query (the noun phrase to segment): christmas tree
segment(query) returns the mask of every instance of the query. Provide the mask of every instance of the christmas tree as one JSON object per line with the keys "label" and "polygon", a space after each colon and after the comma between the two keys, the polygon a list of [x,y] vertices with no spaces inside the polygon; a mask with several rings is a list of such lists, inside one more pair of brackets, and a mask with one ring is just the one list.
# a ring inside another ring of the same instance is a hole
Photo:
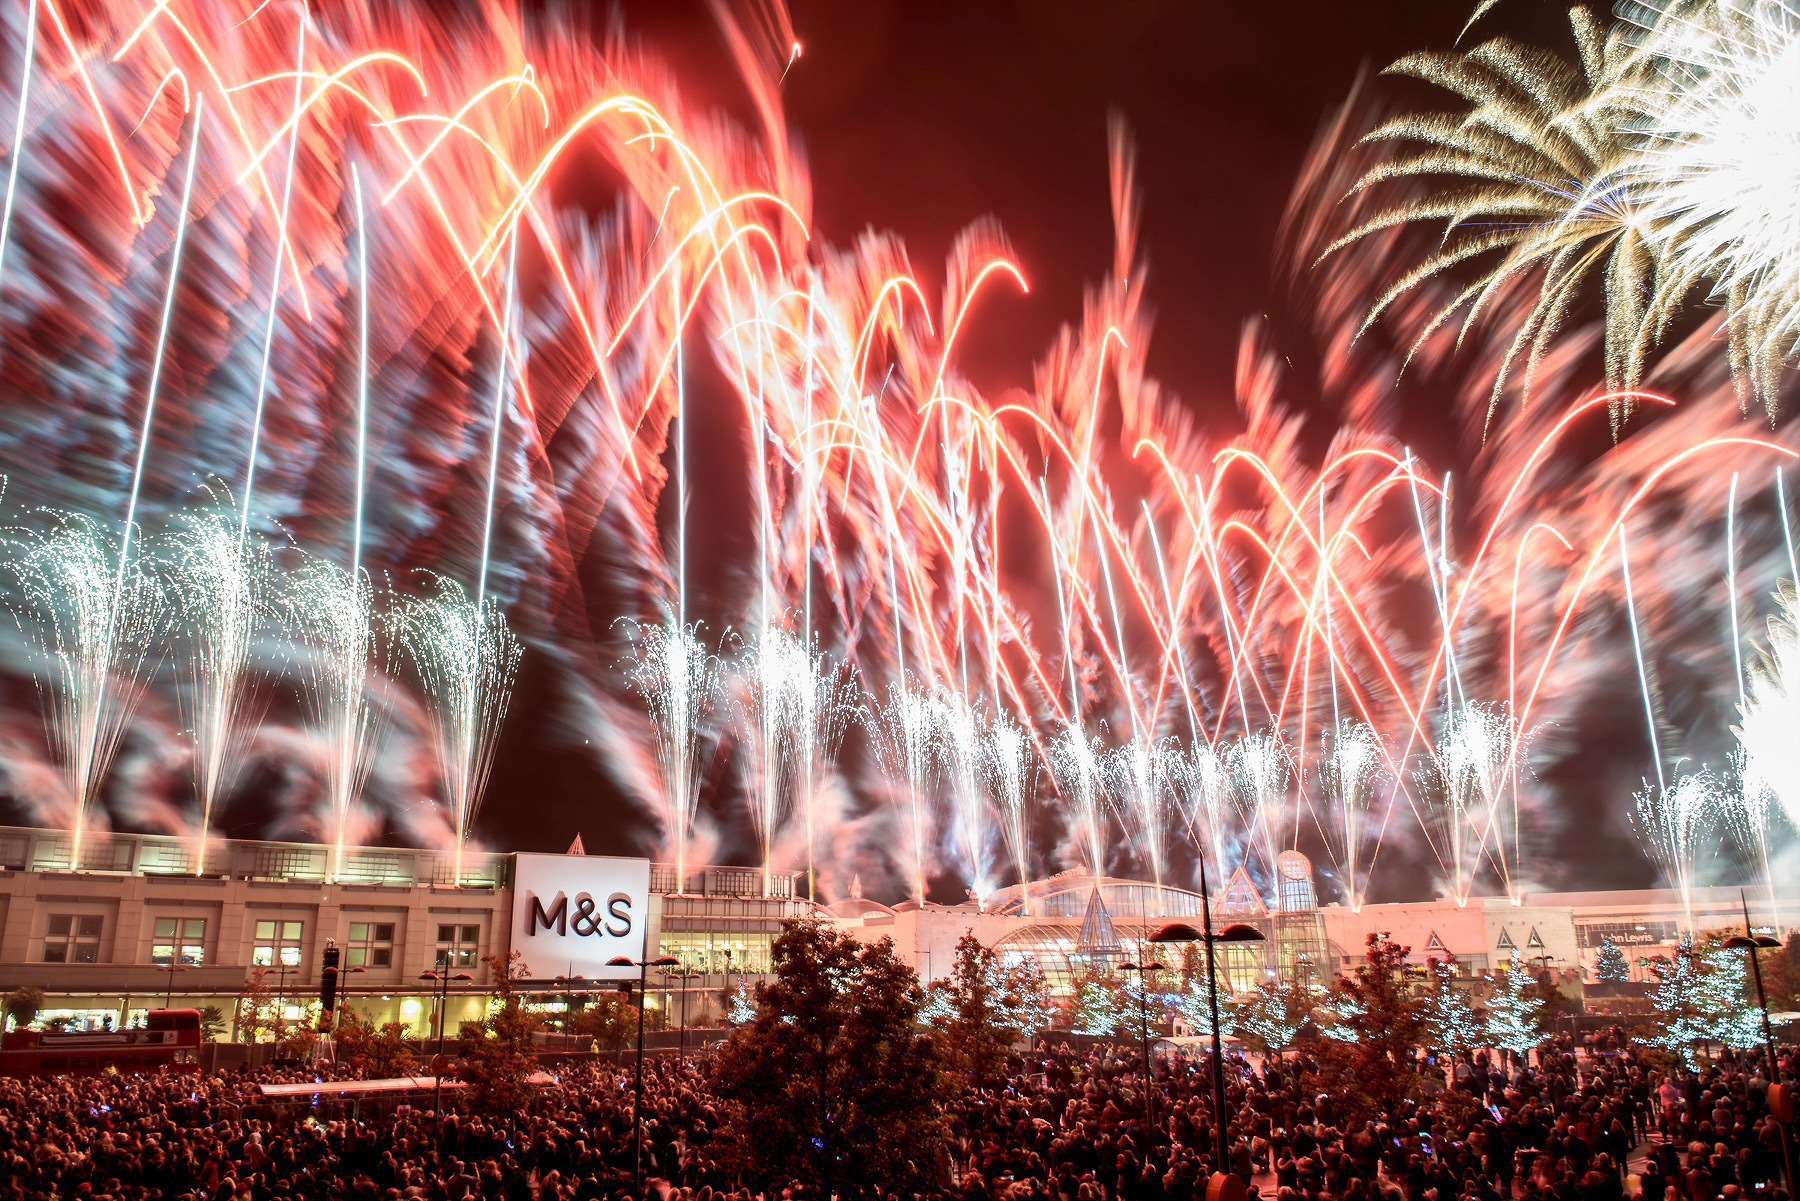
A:
{"label": "christmas tree", "polygon": [[1718,1043],[1737,1048],[1753,1048],[1762,1042],[1758,1016],[1745,1000],[1745,969],[1741,952],[1721,948],[1701,953],[1685,938],[1672,960],[1654,962],[1651,968],[1657,982],[1649,1000],[1661,1019],[1654,1033],[1639,1041],[1675,1054],[1691,1069],[1699,1068],[1698,1049],[1705,1044]]}
{"label": "christmas tree", "polygon": [[752,994],[748,982],[740,980],[728,1006],[727,1020],[733,1027],[746,1025],[755,1019],[757,1010],[755,999]]}
{"label": "christmas tree", "polygon": [[1127,1025],[1120,988],[1116,982],[1090,972],[1077,982],[1073,1019],[1073,1028],[1076,1033],[1108,1037]]}
{"label": "christmas tree", "polygon": [[1305,986],[1295,982],[1284,987],[1274,983],[1265,983],[1232,1000],[1232,1018],[1239,1033],[1247,1038],[1253,1048],[1278,1054],[1293,1045],[1308,1024],[1313,1006],[1313,995]]}
{"label": "christmas tree", "polygon": [[[1165,998],[1169,1008],[1182,1019],[1194,1035],[1209,1036],[1212,1031],[1208,994],[1203,975],[1198,979],[1188,981],[1181,990]],[[1232,994],[1221,985],[1218,995],[1220,1037],[1230,1036],[1236,1031]]]}
{"label": "christmas tree", "polygon": [[1431,1045],[1443,1054],[1457,1056],[1483,1045],[1483,1029],[1465,995],[1455,984],[1453,964],[1435,959],[1430,961],[1432,988],[1424,1003],[1424,1020]]}
{"label": "christmas tree", "polygon": [[1534,983],[1515,950],[1501,989],[1488,1002],[1485,1025],[1486,1042],[1490,1045],[1522,1056],[1542,1042],[1544,1036],[1539,1016],[1543,1002],[1531,992]]}
{"label": "christmas tree", "polygon": [[1004,971],[998,991],[997,1020],[1003,1027],[1014,1029],[1028,1039],[1051,1024],[1051,1008],[1049,984],[1037,959],[1029,956]]}
{"label": "christmas tree", "polygon": [[1356,1043],[1359,1038],[1357,1023],[1366,1015],[1366,1010],[1355,996],[1342,988],[1320,989],[1315,990],[1318,1002],[1319,1030],[1324,1037],[1341,1043]]}
{"label": "christmas tree", "polygon": [[1610,938],[1604,940],[1598,954],[1595,969],[1596,980],[1603,983],[1622,983],[1630,980],[1630,966],[1623,952]]}

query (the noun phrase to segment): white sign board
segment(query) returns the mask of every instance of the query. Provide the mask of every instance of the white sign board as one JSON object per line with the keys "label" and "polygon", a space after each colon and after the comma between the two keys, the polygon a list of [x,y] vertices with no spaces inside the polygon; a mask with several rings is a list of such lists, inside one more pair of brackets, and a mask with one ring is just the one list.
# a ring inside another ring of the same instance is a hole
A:
{"label": "white sign board", "polygon": [[637,967],[608,967],[608,960],[622,955],[635,962],[644,958],[649,916],[650,864],[647,859],[519,853],[514,860],[511,948],[521,953],[528,977],[546,979],[565,974],[591,979],[637,978]]}

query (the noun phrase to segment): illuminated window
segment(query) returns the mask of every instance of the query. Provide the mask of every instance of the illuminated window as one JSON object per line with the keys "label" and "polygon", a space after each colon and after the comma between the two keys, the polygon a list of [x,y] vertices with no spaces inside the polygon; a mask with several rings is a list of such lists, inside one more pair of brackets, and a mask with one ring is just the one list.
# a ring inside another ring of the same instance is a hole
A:
{"label": "illuminated window", "polygon": [[377,923],[353,922],[350,926],[350,934],[346,957],[345,966],[352,967],[386,968],[392,965],[394,934],[394,923]]}
{"label": "illuminated window", "polygon": [[434,963],[463,968],[474,966],[477,962],[479,947],[479,926],[474,924],[457,924],[445,923],[438,925]]}
{"label": "illuminated window", "polygon": [[205,918],[156,918],[153,929],[154,940],[151,957],[153,963],[166,966],[174,959],[183,965],[199,965],[205,962]]}
{"label": "illuminated window", "polygon": [[103,918],[99,915],[53,914],[49,916],[44,951],[44,962],[91,964],[97,963]]}
{"label": "illuminated window", "polygon": [[296,920],[260,920],[255,923],[255,941],[252,954],[252,964],[256,966],[295,968],[301,964],[304,923]]}

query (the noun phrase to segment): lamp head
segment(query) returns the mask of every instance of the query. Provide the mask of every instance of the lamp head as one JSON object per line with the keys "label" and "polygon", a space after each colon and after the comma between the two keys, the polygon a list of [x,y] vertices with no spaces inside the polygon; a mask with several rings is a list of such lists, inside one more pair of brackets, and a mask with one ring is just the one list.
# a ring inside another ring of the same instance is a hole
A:
{"label": "lamp head", "polygon": [[1214,935],[1214,941],[1228,943],[1241,943],[1266,941],[1266,936],[1254,926],[1242,923],[1235,923],[1227,926]]}
{"label": "lamp head", "polygon": [[1154,944],[1175,943],[1187,943],[1203,941],[1204,937],[1201,931],[1190,924],[1181,922],[1172,922],[1163,925],[1148,936],[1147,941]]}

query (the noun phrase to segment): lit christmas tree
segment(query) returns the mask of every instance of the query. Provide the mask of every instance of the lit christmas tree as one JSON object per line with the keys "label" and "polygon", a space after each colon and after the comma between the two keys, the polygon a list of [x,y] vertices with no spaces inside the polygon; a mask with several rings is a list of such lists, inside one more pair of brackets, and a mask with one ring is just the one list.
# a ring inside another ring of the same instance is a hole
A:
{"label": "lit christmas tree", "polygon": [[1022,961],[1003,971],[996,993],[997,1019],[1002,1026],[1019,1031],[1027,1039],[1050,1026],[1051,1010],[1049,984],[1036,957],[1026,957]]}
{"label": "lit christmas tree", "polygon": [[1638,1041],[1677,1055],[1688,1068],[1698,1070],[1700,1047],[1716,1042],[1742,1049],[1761,1044],[1759,1018],[1745,1000],[1744,985],[1746,972],[1741,952],[1719,949],[1700,954],[1685,937],[1672,960],[1653,962],[1651,969],[1657,982],[1649,1000],[1661,1020],[1653,1034]]}
{"label": "lit christmas tree", "polygon": [[940,980],[932,983],[925,991],[925,1000],[918,1011],[918,1022],[929,1028],[939,1028],[945,1026],[957,1016],[955,999],[946,982]]}
{"label": "lit christmas tree", "polygon": [[1465,995],[1455,984],[1453,966],[1446,961],[1432,960],[1430,964],[1432,979],[1432,990],[1425,1000],[1423,1014],[1431,1045],[1442,1054],[1457,1056],[1484,1045],[1482,1024],[1477,1018]]}
{"label": "lit christmas tree", "polygon": [[1072,1027],[1076,1033],[1099,1036],[1109,1036],[1118,1032],[1126,1023],[1120,989],[1117,983],[1094,974],[1087,974],[1077,984]]}
{"label": "lit christmas tree", "polygon": [[1273,983],[1265,983],[1232,1000],[1232,1018],[1238,1032],[1266,1051],[1278,1053],[1292,1046],[1308,1023],[1313,1005],[1312,995],[1303,985],[1293,984],[1286,987]]}
{"label": "lit christmas tree", "polygon": [[757,1007],[748,982],[740,980],[728,1006],[727,1020],[733,1026],[745,1025],[756,1019]]}
{"label": "lit christmas tree", "polygon": [[1318,1026],[1322,1036],[1337,1042],[1353,1043],[1358,1040],[1356,1020],[1364,1015],[1365,1009],[1355,997],[1342,988],[1319,989]]}
{"label": "lit christmas tree", "polygon": [[[1209,1036],[1212,1032],[1207,991],[1203,977],[1198,980],[1190,980],[1181,991],[1171,994],[1165,999],[1170,1009],[1177,1014],[1195,1035]],[[1228,1037],[1235,1033],[1236,1026],[1232,995],[1221,986],[1218,998],[1219,1020],[1221,1037]]]}
{"label": "lit christmas tree", "polygon": [[1523,1056],[1542,1042],[1544,1037],[1539,1016],[1543,1002],[1530,992],[1534,983],[1515,950],[1501,990],[1488,1000],[1485,1024],[1485,1039],[1488,1045]]}
{"label": "lit christmas tree", "polygon": [[1596,980],[1603,983],[1622,983],[1630,980],[1630,967],[1624,952],[1609,938],[1604,940],[1598,954],[1595,969]]}

